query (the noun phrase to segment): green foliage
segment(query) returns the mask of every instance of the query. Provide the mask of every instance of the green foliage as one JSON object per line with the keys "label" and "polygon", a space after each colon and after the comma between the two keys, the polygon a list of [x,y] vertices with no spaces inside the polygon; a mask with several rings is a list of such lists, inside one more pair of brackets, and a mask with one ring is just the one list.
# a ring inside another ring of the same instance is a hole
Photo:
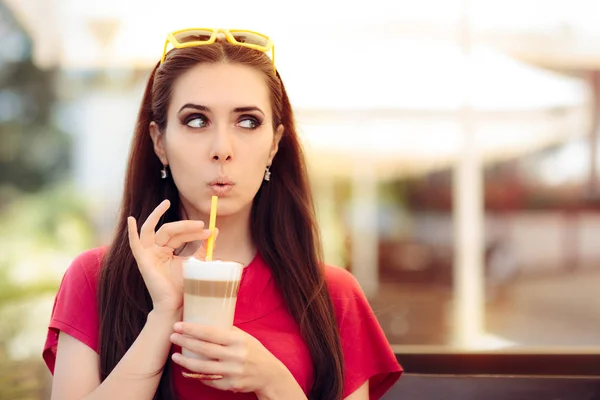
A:
{"label": "green foliage", "polygon": [[49,398],[49,383],[48,374],[43,364],[39,362],[31,360],[24,360],[22,361],[8,363],[0,361],[0,399],[36,400]]}
{"label": "green foliage", "polygon": [[[21,191],[32,193],[51,183],[59,182],[68,173],[71,147],[71,137],[55,127],[53,119],[56,103],[55,70],[42,70],[35,65],[31,57],[32,42],[24,30],[0,0],[0,40],[1,45],[0,50],[0,187],[13,187]],[[9,200],[4,196],[7,192],[4,190],[0,192],[0,206]]]}
{"label": "green foliage", "polygon": [[73,257],[84,249],[92,246],[95,241],[91,218],[84,199],[80,198],[69,185],[61,185],[27,195],[20,195],[17,199],[0,211],[0,218],[3,222],[0,227],[0,318],[0,399],[37,399],[47,397],[45,383],[48,377],[40,358],[16,361],[9,358],[8,349],[12,339],[27,327],[27,309],[38,300],[56,293],[59,283],[60,275],[59,271],[64,269]]}
{"label": "green foliage", "polygon": [[48,398],[48,374],[39,356],[29,360],[15,360],[10,358],[12,341],[33,323],[29,314],[40,298],[47,298],[57,290],[61,273],[75,255],[94,242],[92,224],[85,206],[85,199],[79,198],[69,186],[59,184],[68,179],[71,156],[71,137],[57,128],[53,119],[56,113],[55,70],[42,70],[35,65],[31,56],[33,44],[26,31],[4,3],[0,1],[0,116],[0,231],[0,399],[35,399]]}
{"label": "green foliage", "polygon": [[0,270],[6,270],[13,267],[28,257],[50,257],[61,254],[73,255],[90,246],[93,242],[91,222],[85,201],[77,196],[68,185],[61,185],[30,195],[23,195],[4,210],[0,215],[4,223],[0,227],[0,241],[2,248],[0,255]]}

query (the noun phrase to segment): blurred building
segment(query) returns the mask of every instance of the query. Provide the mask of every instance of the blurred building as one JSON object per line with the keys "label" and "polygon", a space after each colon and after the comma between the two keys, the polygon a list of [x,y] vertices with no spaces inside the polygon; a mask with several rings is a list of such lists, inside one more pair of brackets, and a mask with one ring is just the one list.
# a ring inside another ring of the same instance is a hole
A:
{"label": "blurred building", "polygon": [[[519,268],[551,270],[572,262],[573,248],[582,249],[594,265],[596,217],[585,213],[575,219],[582,222],[574,228],[573,219],[551,210],[544,214],[526,204],[543,202],[543,182],[593,181],[597,169],[598,87],[596,44],[598,6],[589,1],[559,2],[507,1],[376,1],[366,8],[310,0],[297,5],[294,21],[281,18],[279,2],[267,1],[250,8],[245,4],[182,2],[161,3],[108,1],[84,6],[78,0],[4,0],[34,40],[33,56],[40,67],[58,70],[59,101],[56,106],[56,122],[75,138],[74,181],[96,210],[98,228],[108,241],[120,199],[126,158],[144,82],[151,67],[158,61],[166,31],[198,24],[198,15],[211,15],[209,26],[245,27],[267,33],[275,39],[278,66],[288,90],[306,146],[313,178],[328,262],[350,267],[369,296],[375,300],[384,282],[437,282],[444,288],[426,293],[412,285],[397,302],[409,305],[390,311],[386,332],[396,332],[398,342],[446,343],[451,335],[441,334],[425,338],[426,332],[466,324],[471,333],[479,330],[485,305],[482,291],[491,279],[503,282]],[[420,322],[423,328],[409,329],[400,315],[411,314],[411,327]],[[537,198],[532,200],[525,187],[534,187]],[[449,310],[458,303],[456,318]],[[229,12],[238,5],[244,13]],[[578,59],[577,67],[566,64]]]}

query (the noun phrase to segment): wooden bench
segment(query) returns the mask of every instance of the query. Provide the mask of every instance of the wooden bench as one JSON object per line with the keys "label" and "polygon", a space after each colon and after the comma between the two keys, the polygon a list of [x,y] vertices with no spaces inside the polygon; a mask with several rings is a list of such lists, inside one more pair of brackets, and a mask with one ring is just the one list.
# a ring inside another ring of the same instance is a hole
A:
{"label": "wooden bench", "polygon": [[480,400],[600,400],[600,377],[551,377],[529,376],[447,375],[408,374],[407,372],[383,398],[385,400]]}
{"label": "wooden bench", "polygon": [[447,353],[397,354],[398,359],[405,369],[405,373],[396,384],[382,399],[386,400],[480,400],[600,400],[600,355],[583,351],[573,355],[572,348],[563,353]]}

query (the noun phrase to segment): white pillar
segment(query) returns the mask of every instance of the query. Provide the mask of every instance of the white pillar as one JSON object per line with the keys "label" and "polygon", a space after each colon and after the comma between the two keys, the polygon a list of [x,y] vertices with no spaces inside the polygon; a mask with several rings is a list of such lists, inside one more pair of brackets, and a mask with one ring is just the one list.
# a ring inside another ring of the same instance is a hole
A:
{"label": "white pillar", "polygon": [[453,213],[454,224],[454,311],[453,332],[454,345],[460,347],[473,347],[482,334],[484,325],[484,282],[483,278],[484,258],[484,237],[483,226],[484,218],[482,168],[480,157],[478,153],[471,103],[471,83],[469,78],[471,74],[470,45],[468,18],[469,1],[466,0],[461,39],[465,58],[464,79],[465,100],[460,115],[461,135],[462,142],[454,169],[453,193],[454,207]]}
{"label": "white pillar", "polygon": [[379,281],[378,266],[378,244],[377,183],[377,177],[375,167],[372,160],[355,160],[352,187],[352,202],[351,237],[352,248],[351,255],[352,271],[361,286],[367,297],[377,294]]}
{"label": "white pillar", "polygon": [[337,266],[344,266],[344,233],[339,224],[338,211],[336,211],[335,191],[334,182],[335,178],[330,176],[320,177],[318,172],[315,172],[312,180],[314,189],[314,198],[317,218],[320,230],[323,247],[323,254],[325,263]]}
{"label": "white pillar", "polygon": [[600,195],[600,191],[598,175],[598,170],[599,166],[598,161],[598,148],[600,132],[600,71],[596,70],[589,72],[587,80],[590,94],[591,113],[590,130],[588,136],[590,160],[589,164],[588,181],[588,196],[592,199],[597,199]]}

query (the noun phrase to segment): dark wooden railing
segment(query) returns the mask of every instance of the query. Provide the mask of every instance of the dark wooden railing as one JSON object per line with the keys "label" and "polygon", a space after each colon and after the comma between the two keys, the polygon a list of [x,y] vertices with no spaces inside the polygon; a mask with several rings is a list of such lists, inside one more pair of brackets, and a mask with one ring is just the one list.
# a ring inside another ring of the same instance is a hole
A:
{"label": "dark wooden railing", "polygon": [[384,396],[384,400],[403,400],[407,399],[430,400],[575,400],[600,400],[600,352],[576,351],[569,349],[565,352],[528,352],[453,353],[447,352],[407,353],[397,352],[398,359],[405,369],[405,373],[393,388]]}

